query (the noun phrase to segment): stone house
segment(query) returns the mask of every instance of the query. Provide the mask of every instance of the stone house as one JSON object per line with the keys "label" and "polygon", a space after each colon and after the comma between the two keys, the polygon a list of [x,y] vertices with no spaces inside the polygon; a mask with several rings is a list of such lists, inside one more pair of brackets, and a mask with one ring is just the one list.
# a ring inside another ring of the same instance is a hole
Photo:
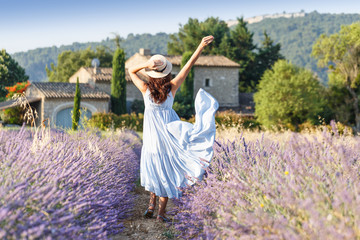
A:
{"label": "stone house", "polygon": [[[68,79],[70,83],[76,83],[78,77],[79,79],[79,83],[84,83],[88,84],[93,87],[95,87],[102,91],[106,93],[110,96],[111,94],[111,86],[112,72],[112,68],[92,67],[82,67]],[[140,91],[136,88],[131,79],[126,68],[126,83],[127,81],[126,90],[127,108],[130,109],[131,103],[135,100],[142,100],[142,95]],[[140,78],[146,82],[147,77],[145,75],[139,74]]]}
{"label": "stone house", "polygon": [[[201,87],[208,92],[218,100],[220,108],[228,108],[239,109],[239,95],[238,86],[239,76],[238,74],[240,65],[224,56],[200,56],[194,66],[194,96]],[[152,56],[150,51],[146,49],[140,49],[140,51],[128,59],[125,64],[125,69],[135,65],[146,62]],[[179,73],[182,56],[171,56],[165,56],[173,65],[172,74],[174,78]],[[134,99],[142,99],[142,95],[138,96],[133,95]],[[144,70],[142,70],[139,75],[145,75]]]}
{"label": "stone house", "polygon": [[[73,109],[76,84],[74,83],[52,82],[35,82],[30,85],[26,91],[26,96],[30,99],[38,98],[38,100],[31,103],[38,113],[37,126],[44,120],[49,120],[51,126],[54,127],[56,126],[61,127],[70,128],[72,124],[71,113]],[[79,84],[81,93],[81,99],[80,106],[82,110],[82,118],[85,117],[90,118],[93,113],[100,112],[108,112],[110,99],[110,95],[106,93],[98,88],[86,83]]]}

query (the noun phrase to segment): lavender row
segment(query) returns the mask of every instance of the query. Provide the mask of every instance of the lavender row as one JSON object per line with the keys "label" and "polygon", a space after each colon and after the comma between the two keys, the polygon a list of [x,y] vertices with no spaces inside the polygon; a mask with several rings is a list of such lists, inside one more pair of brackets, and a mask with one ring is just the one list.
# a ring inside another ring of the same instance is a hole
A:
{"label": "lavender row", "polygon": [[234,141],[222,140],[217,140],[215,144],[215,155],[203,181],[185,191],[184,197],[175,202],[177,206],[174,212],[175,226],[178,231],[180,238],[191,239],[360,239],[360,137],[339,136],[335,131],[329,132],[325,129],[322,133],[307,135],[285,133],[281,135],[268,135],[259,133],[257,139],[247,140],[246,136],[241,136]]}
{"label": "lavender row", "polygon": [[128,217],[133,201],[132,191],[139,174],[139,157],[141,145],[139,138],[130,132],[103,138],[101,134],[82,131],[72,135],[52,130],[51,132],[45,131],[35,135],[24,128],[19,131],[0,131],[0,239],[107,239],[111,236],[122,231],[123,227],[121,220]]}

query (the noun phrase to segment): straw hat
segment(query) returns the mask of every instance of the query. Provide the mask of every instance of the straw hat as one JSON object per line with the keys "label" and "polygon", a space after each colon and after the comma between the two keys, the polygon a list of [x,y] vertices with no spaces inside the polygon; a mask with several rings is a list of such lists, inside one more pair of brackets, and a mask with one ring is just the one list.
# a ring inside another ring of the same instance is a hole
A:
{"label": "straw hat", "polygon": [[156,66],[156,69],[152,70],[153,69],[145,69],[145,73],[149,76],[153,78],[161,78],[166,76],[170,73],[172,69],[172,65],[164,56],[157,54],[158,55],[154,55],[149,59],[154,61],[159,60],[163,63],[159,66]]}

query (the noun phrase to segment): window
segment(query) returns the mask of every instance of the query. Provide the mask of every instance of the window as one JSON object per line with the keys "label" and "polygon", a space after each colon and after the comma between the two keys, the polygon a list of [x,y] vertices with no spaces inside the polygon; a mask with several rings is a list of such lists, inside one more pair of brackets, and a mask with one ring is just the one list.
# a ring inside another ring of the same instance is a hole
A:
{"label": "window", "polygon": [[207,78],[205,80],[205,87],[210,87],[210,80],[211,79]]}

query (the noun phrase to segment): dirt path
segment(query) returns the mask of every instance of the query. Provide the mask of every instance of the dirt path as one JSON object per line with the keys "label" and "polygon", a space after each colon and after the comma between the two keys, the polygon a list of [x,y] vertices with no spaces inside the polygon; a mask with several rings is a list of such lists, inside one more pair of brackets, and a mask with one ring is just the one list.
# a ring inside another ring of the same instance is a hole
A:
{"label": "dirt path", "polygon": [[[156,219],[158,208],[158,206],[156,206],[154,213],[154,217],[151,219],[147,219],[143,218],[143,214],[147,208],[149,201],[149,192],[145,191],[143,187],[137,186],[134,192],[137,196],[135,203],[135,207],[132,211],[132,216],[124,221],[125,228],[124,232],[112,238],[115,240],[131,240],[135,239],[137,240],[141,239],[154,240],[163,240],[174,239],[173,234],[173,230],[165,225],[165,224],[157,221]],[[169,199],[167,204],[166,211],[170,211],[173,207],[173,203],[171,199]],[[158,198],[157,200],[157,204],[158,205]],[[166,216],[170,217],[169,215]]]}

